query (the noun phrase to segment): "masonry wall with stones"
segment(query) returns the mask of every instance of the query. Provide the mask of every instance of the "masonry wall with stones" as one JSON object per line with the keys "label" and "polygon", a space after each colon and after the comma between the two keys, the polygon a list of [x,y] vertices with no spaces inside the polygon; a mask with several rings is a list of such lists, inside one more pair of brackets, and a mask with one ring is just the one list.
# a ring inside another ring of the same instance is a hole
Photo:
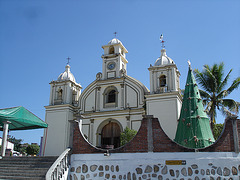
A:
{"label": "masonry wall with stones", "polygon": [[[71,166],[69,174],[69,179],[72,180],[99,179],[114,179],[140,180],[149,179],[170,180],[174,179],[189,180],[201,180],[240,179],[240,158],[239,154],[227,152],[218,152],[214,153],[210,152],[187,152],[169,153],[150,152],[146,153],[110,153],[108,157],[103,154],[75,154],[71,156]],[[176,160],[183,163],[176,166]],[[169,161],[175,163],[175,165],[169,165]]]}

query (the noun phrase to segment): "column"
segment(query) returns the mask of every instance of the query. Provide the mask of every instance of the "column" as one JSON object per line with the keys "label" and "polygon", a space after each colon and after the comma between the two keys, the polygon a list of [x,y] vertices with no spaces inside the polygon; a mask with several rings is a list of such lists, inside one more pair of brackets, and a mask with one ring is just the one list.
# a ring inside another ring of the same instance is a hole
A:
{"label": "column", "polygon": [[100,93],[101,87],[97,87],[97,94],[96,101],[97,99],[96,107],[96,111],[100,111]]}
{"label": "column", "polygon": [[53,84],[52,89],[52,95],[50,99],[51,99],[50,105],[54,105],[55,102],[56,90],[55,84]]}
{"label": "column", "polygon": [[172,87],[171,88],[170,81],[171,78],[169,77],[171,77],[169,71],[169,67],[167,70],[167,78],[166,76],[167,80],[167,91],[170,91]]}
{"label": "column", "polygon": [[53,84],[51,84],[50,95],[49,101],[49,105],[52,105],[53,103],[52,98],[53,100]]}
{"label": "column", "polygon": [[173,88],[171,88],[175,91],[179,90],[177,88],[177,82],[176,73],[176,69],[174,68],[172,69],[173,75],[173,79],[172,77],[173,81]]}
{"label": "column", "polygon": [[120,84],[121,88],[121,105],[120,106],[122,110],[124,107],[124,84]]}
{"label": "column", "polygon": [[65,104],[66,102],[66,98],[67,92],[66,83],[64,83],[63,88],[62,100],[62,104]]}
{"label": "column", "polygon": [[233,136],[234,142],[234,151],[235,153],[239,153],[239,140],[237,126],[237,115],[236,117],[232,116],[228,117],[232,120]]}
{"label": "column", "polygon": [[154,71],[154,92],[157,92],[158,86],[157,87],[158,82],[157,84],[158,79],[157,75],[158,73]]}
{"label": "column", "polygon": [[90,119],[90,136],[89,140],[92,145],[93,143],[94,129],[94,119]]}
{"label": "column", "polygon": [[66,84],[66,98],[65,103],[70,104],[71,104],[71,98],[72,100],[71,95],[73,93],[70,93],[71,85],[69,82],[67,83]]}
{"label": "column", "polygon": [[152,71],[152,91],[153,95],[155,91],[155,84],[154,71]]}
{"label": "column", "polygon": [[7,146],[7,137],[9,124],[12,122],[6,121],[4,122],[2,123],[4,123],[3,134],[2,142],[1,155],[4,156],[5,156],[5,154]]}

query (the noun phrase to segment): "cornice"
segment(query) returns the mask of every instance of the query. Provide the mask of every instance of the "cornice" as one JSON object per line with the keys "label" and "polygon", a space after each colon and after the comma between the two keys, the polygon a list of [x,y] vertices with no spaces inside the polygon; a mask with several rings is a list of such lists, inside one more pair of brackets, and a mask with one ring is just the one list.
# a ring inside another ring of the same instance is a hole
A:
{"label": "cornice", "polygon": [[58,105],[52,105],[44,106],[46,110],[50,109],[48,110],[53,109],[57,109],[66,108],[77,109],[80,107],[76,107],[70,104],[62,104]]}
{"label": "cornice", "polygon": [[169,98],[171,96],[177,96],[181,101],[182,99],[182,97],[179,91],[170,91],[172,92],[168,92],[156,94],[149,94],[144,96],[148,99],[145,100],[148,101],[152,99],[153,97],[153,99],[158,98]]}
{"label": "cornice", "polygon": [[115,116],[130,115],[128,114],[133,115],[138,115],[145,114],[145,112],[144,108],[138,108],[136,109],[131,109],[115,110],[104,111],[92,112],[87,112],[75,115],[75,117],[79,117],[84,116],[86,118],[101,117],[105,117],[111,115],[111,116]]}

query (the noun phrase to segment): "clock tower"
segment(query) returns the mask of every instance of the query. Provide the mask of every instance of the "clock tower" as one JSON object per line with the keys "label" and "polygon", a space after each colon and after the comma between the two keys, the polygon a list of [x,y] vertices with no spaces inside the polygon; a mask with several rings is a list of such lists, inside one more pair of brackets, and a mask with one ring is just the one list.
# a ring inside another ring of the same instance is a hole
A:
{"label": "clock tower", "polygon": [[120,40],[119,40],[115,38],[110,41],[109,41],[107,45],[102,46],[103,50],[104,48],[104,53],[102,56],[103,63],[102,66],[102,80],[114,78],[119,78],[125,75],[126,75],[126,66],[128,62],[126,59],[126,58],[125,54],[128,53],[127,49],[124,47]]}

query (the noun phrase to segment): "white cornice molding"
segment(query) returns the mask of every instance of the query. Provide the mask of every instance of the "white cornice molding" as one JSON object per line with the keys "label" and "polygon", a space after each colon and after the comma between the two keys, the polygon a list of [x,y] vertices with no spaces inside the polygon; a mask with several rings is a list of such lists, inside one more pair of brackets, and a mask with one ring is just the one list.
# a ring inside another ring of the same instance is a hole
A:
{"label": "white cornice molding", "polygon": [[[106,111],[92,112],[82,113],[81,116],[82,114],[85,118],[84,119],[94,118],[95,116],[95,118],[111,116],[129,116],[130,113],[131,117],[133,115],[141,115],[145,114],[145,112],[144,108],[140,108],[136,109],[131,109],[117,110],[111,111],[113,110]],[[76,115],[77,118],[80,115]]]}
{"label": "white cornice molding", "polygon": [[156,99],[168,99],[175,98],[177,96],[182,102],[182,97],[179,91],[170,91],[172,92],[168,92],[157,94],[153,94],[145,95],[146,99],[145,101],[150,101]]}
{"label": "white cornice molding", "polygon": [[46,110],[46,111],[50,110],[67,109],[65,108],[70,109],[79,109],[79,107],[76,107],[70,104],[61,104],[59,105],[52,105],[44,106]]}

